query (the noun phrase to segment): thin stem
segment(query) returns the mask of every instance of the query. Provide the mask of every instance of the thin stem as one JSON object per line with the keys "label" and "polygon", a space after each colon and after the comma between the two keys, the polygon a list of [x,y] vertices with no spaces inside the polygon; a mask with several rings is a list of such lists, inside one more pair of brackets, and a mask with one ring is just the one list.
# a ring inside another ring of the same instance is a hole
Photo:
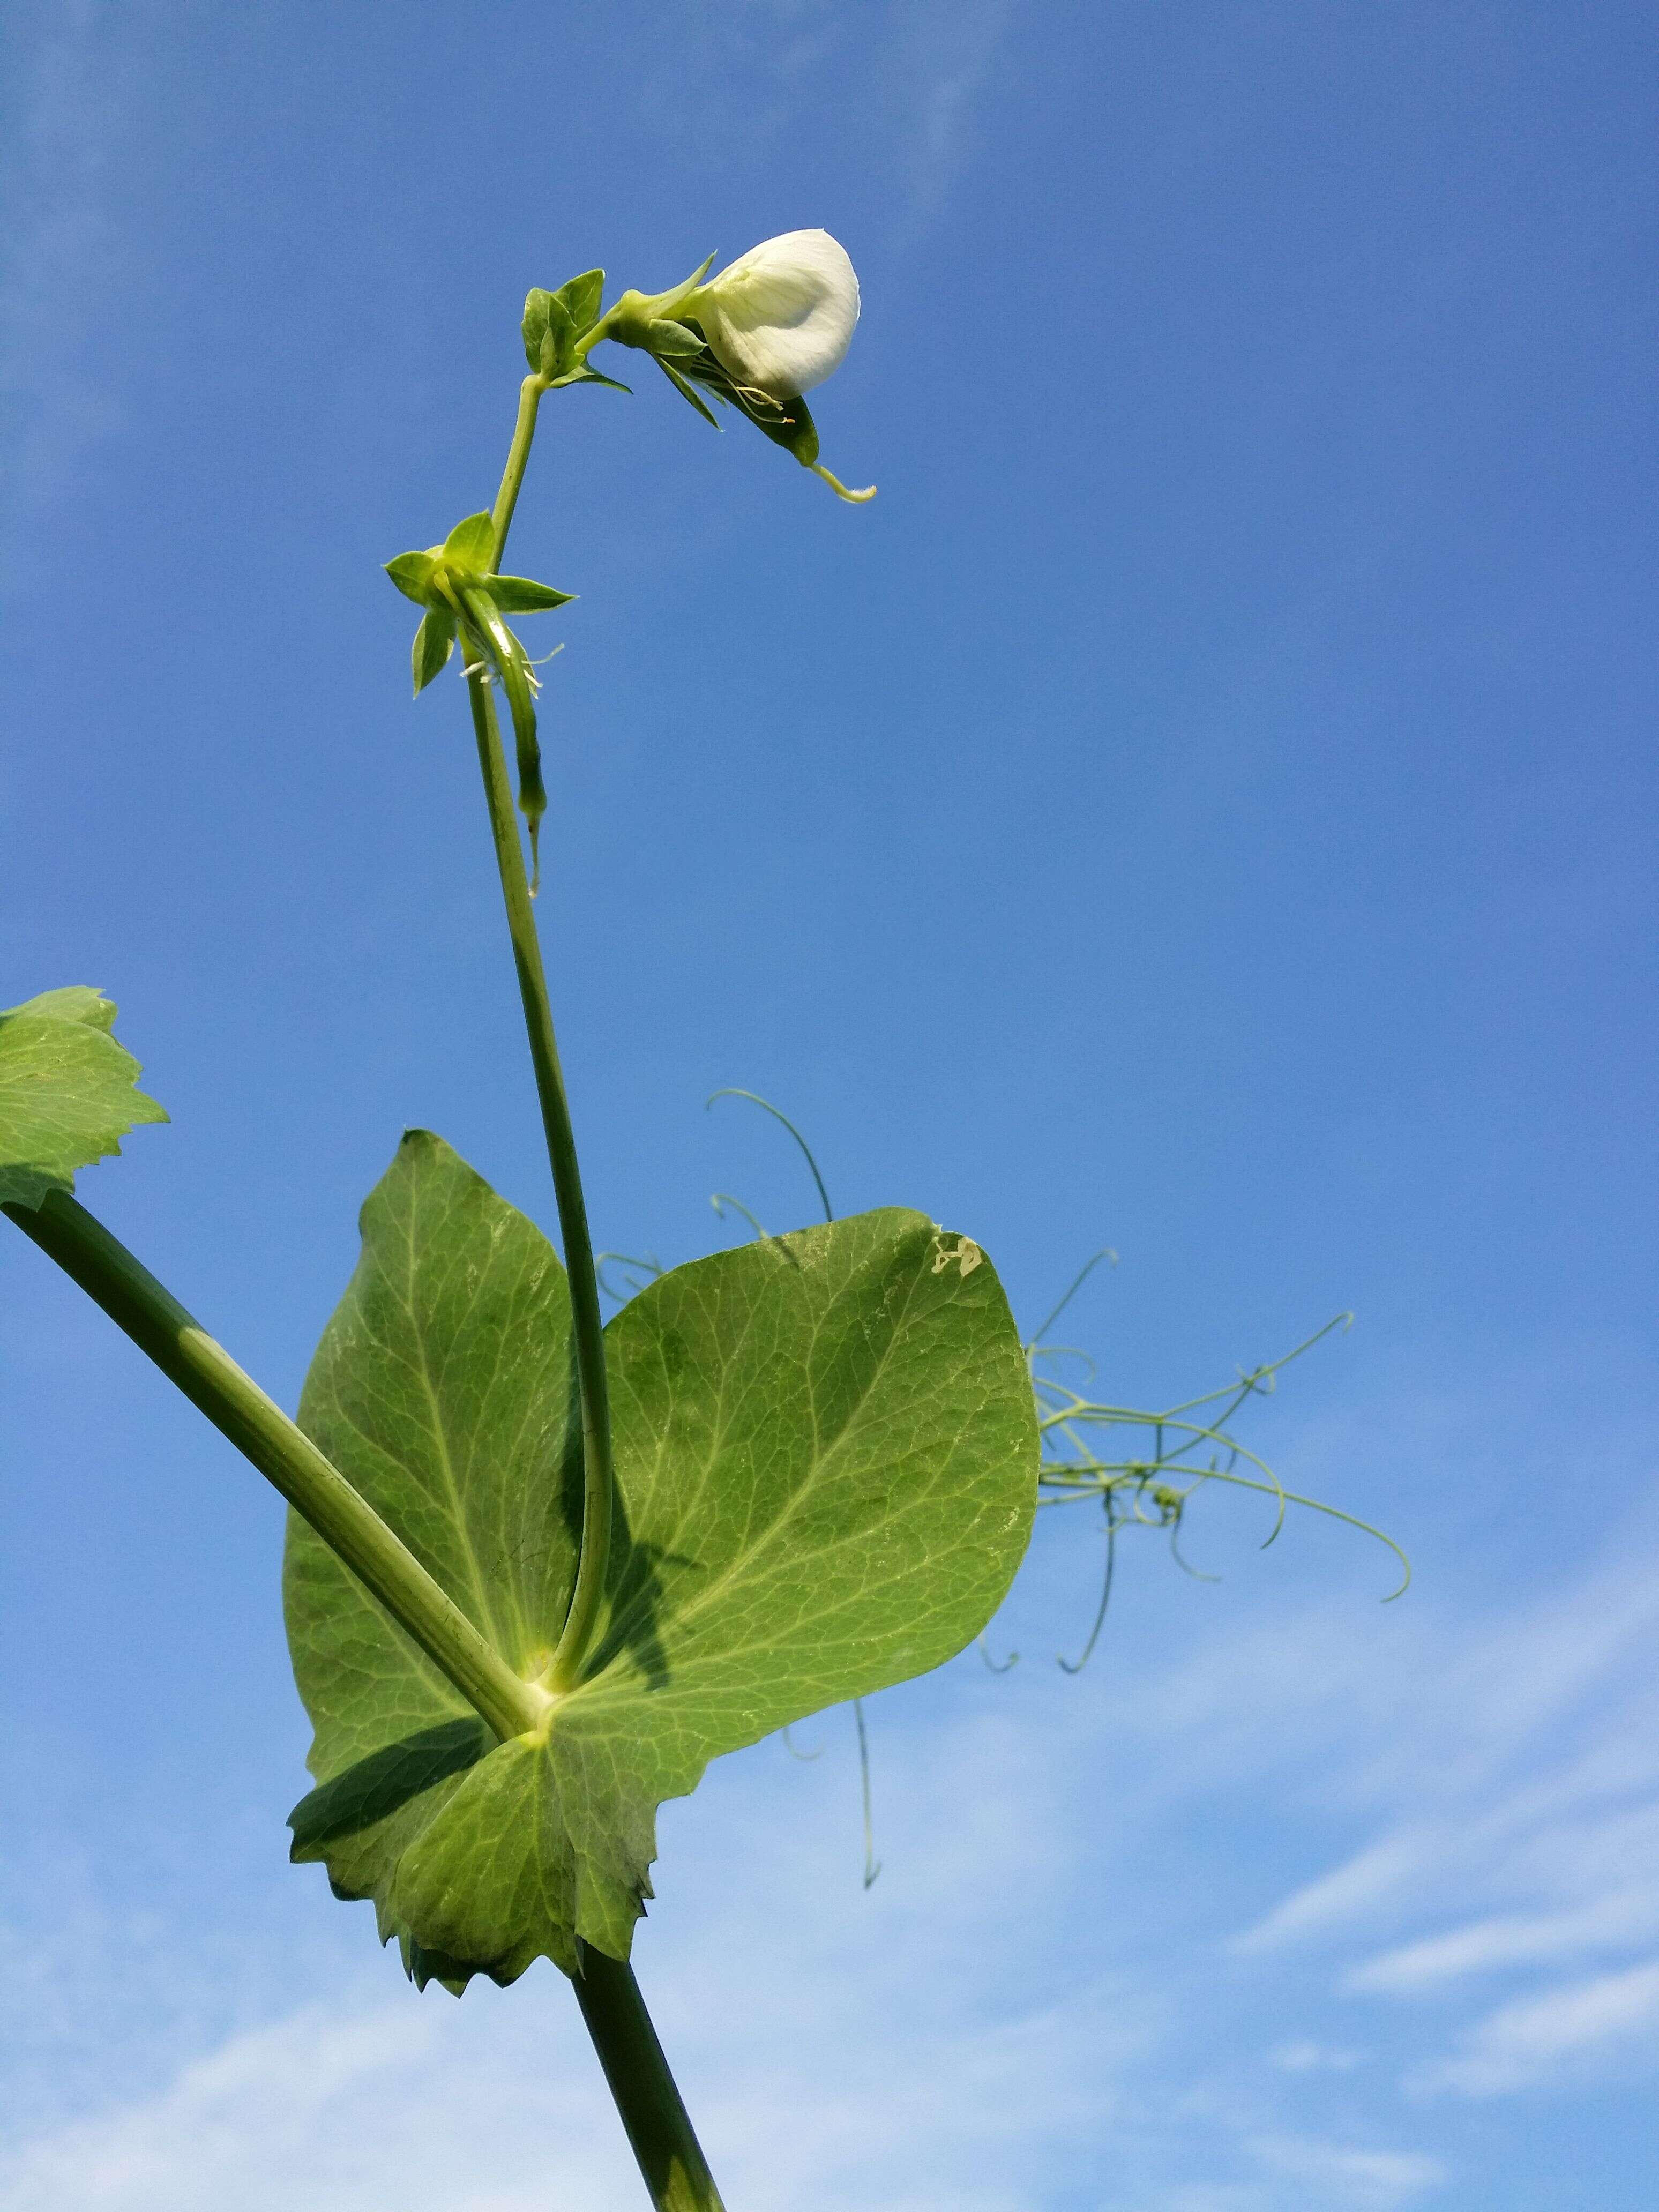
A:
{"label": "thin stem", "polygon": [[521,383],[518,415],[509,453],[492,514],[495,538],[495,550],[491,566],[492,573],[500,568],[535,431],[540,398],[546,386],[539,376],[532,373]]}
{"label": "thin stem", "polygon": [[[466,678],[477,751],[558,1209],[571,1299],[583,1432],[584,1508],[578,1570],[568,1612],[548,1678],[554,1689],[566,1690],[578,1682],[601,1604],[610,1553],[614,1490],[608,1395],[599,1288],[580,1170],[538,940],[488,670],[478,666]],[[499,569],[531,447],[544,384],[534,374],[523,380],[514,436],[492,516],[495,532],[494,566]]]}
{"label": "thin stem", "polygon": [[580,1561],[571,1602],[549,1679],[554,1689],[571,1688],[579,1679],[601,1601],[611,1546],[613,1480],[608,1401],[599,1287],[574,1141],[503,751],[488,676],[481,670],[467,678],[477,745],[557,1203],[570,1291],[583,1431],[584,1506]]}
{"label": "thin stem", "polygon": [[[611,1548],[614,1489],[608,1395],[598,1279],[569,1110],[489,672],[479,666],[467,679],[476,742],[557,1203],[571,1298],[583,1432],[584,1505],[579,1565],[571,1603],[548,1678],[556,1691],[578,1682],[601,1604]],[[724,2212],[721,2202],[629,1966],[579,1942],[575,1994],[656,2212]],[[524,379],[512,445],[492,514],[495,538],[492,568],[499,571],[534,434],[543,382],[534,374]]]}
{"label": "thin stem", "polygon": [[724,2207],[629,1966],[585,1944],[579,1946],[580,1972],[573,1983],[580,2008],[643,2178],[658,2212],[722,2212]]}
{"label": "thin stem", "polygon": [[406,1547],[319,1450],[123,1245],[75,1200],[52,1192],[37,1210],[8,1203],[1,1211],[68,1273],[302,1516],[505,1741],[538,1728],[550,1708],[548,1694],[515,1675]]}

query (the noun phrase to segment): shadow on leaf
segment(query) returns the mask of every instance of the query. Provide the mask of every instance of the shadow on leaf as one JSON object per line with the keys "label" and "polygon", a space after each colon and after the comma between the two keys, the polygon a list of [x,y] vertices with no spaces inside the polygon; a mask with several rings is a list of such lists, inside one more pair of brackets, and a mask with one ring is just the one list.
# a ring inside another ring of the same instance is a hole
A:
{"label": "shadow on leaf", "polygon": [[293,1833],[290,1859],[300,1863],[320,1857],[330,1842],[374,1826],[443,1780],[466,1771],[497,1746],[495,1734],[481,1718],[467,1716],[422,1731],[369,1755],[310,1793],[295,1807],[288,1821]]}

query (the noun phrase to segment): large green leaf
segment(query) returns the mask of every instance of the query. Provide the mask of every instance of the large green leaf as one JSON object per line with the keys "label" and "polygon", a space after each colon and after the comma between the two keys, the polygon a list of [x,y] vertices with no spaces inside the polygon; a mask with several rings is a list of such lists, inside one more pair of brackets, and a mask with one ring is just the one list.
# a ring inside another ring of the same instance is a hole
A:
{"label": "large green leaf", "polygon": [[[1026,1547],[1036,1496],[1037,1449],[1032,1399],[1018,1335],[994,1270],[972,1243],[895,1208],[748,1246],[672,1271],[623,1309],[606,1330],[620,1505],[604,1612],[586,1680],[553,1705],[544,1732],[501,1745],[303,1522],[290,1520],[285,1597],[296,1679],[317,1731],[310,1763],[320,1785],[294,1814],[295,1858],[325,1861],[339,1894],[374,1898],[383,1939],[397,1934],[411,1974],[459,1988],[477,1971],[507,1983],[543,1954],[574,1971],[576,1936],[623,1959],[649,1886],[658,1802],[693,1790],[709,1760],[823,1706],[915,1675],[952,1656],[981,1627],[1006,1591]],[[302,1426],[392,1525],[516,1671],[533,1680],[545,1669],[568,1606],[580,1512],[579,1433],[566,1278],[551,1246],[434,1136],[415,1132],[364,1208],[362,1258],[314,1359],[300,1408]]]}
{"label": "large green leaf", "polygon": [[110,1034],[117,1008],[89,987],[70,987],[52,991],[0,1013],[0,1200],[38,1207],[50,1190],[73,1191],[75,1170],[119,1152],[119,1139],[137,1125],[168,1120],[162,1107],[135,1089],[140,1065]]}

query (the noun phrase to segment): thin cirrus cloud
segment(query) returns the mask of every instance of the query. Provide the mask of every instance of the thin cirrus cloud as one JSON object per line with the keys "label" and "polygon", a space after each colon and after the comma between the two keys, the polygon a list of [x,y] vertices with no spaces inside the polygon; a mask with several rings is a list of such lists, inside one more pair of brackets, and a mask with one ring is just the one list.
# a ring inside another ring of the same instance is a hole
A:
{"label": "thin cirrus cloud", "polygon": [[[716,1765],[699,1797],[665,1810],[660,1908],[643,1936],[641,1971],[731,2197],[759,2212],[815,2212],[847,2203],[902,2212],[946,2200],[966,2211],[1408,2212],[1480,2181],[1460,2114],[1538,2085],[1580,2083],[1648,2065],[1659,2002],[1648,1885],[1629,1874],[1617,1900],[1594,1893],[1607,1868],[1645,1852],[1659,1785],[1642,1639],[1652,1637],[1659,1548],[1649,1544],[1550,1599],[1497,1619],[1423,1602],[1407,1622],[1322,1598],[1293,1619],[1264,1598],[1254,1620],[1220,1603],[1173,1667],[1163,1611],[1133,1583],[1106,1667],[1075,1684],[1030,1665],[993,1681],[971,1656],[941,1681],[931,1717],[898,1692],[874,1707],[881,1881],[866,1897],[857,1882],[856,1782],[844,1716],[827,1716],[801,1741],[826,1756],[802,1766],[772,1743]],[[301,2197],[318,2212],[366,2212],[392,2198],[410,2212],[530,2212],[557,2178],[566,2202],[626,2212],[638,2187],[562,1984],[540,1968],[513,1991],[415,1998],[374,1952],[364,1909],[331,1906],[306,1872],[284,1876],[284,1929],[258,1900],[228,1899],[252,1981],[274,1992],[264,2018],[165,2028],[149,1950],[106,1945],[83,1958],[72,2012],[92,2039],[108,2019],[142,2039],[146,2001],[158,2019],[148,2082],[15,2130],[0,2165],[0,2212],[274,2212]],[[1287,1801],[1299,1826],[1335,1840],[1337,1864],[1252,1921],[1233,1844],[1248,1823]],[[286,1982],[258,1947],[289,1954],[301,1923],[332,1945]],[[1487,1660],[1509,1654],[1510,1703]],[[1032,1607],[1052,1621],[1054,1589],[1036,1588]]]}
{"label": "thin cirrus cloud", "polygon": [[1651,1954],[1659,1936],[1659,1700],[1650,1658],[1659,1622],[1659,1586],[1647,1547],[1482,1633],[1438,1629],[1415,1639],[1392,1717],[1380,1714],[1328,1778],[1323,1796],[1351,1821],[1363,1806],[1373,1831],[1328,1871],[1304,1883],[1232,1940],[1239,1959],[1314,1954],[1326,1961],[1333,1986],[1348,1996],[1437,2005],[1437,2036],[1449,2005],[1479,2008],[1452,2027],[1447,2048],[1407,2069],[1409,2086],[1489,2097],[1571,2076],[1587,2062],[1641,2068],[1659,1991]]}
{"label": "thin cirrus cloud", "polygon": [[1543,2081],[1570,2079],[1578,2072],[1603,2067],[1610,2055],[1628,2054],[1635,2045],[1650,2045],[1659,2023],[1659,1958],[1632,1967],[1583,1979],[1499,2007],[1473,2027],[1454,2052],[1420,2070],[1413,2085],[1425,2092],[1449,2091],[1472,2098],[1489,2098],[1525,2090]]}
{"label": "thin cirrus cloud", "polygon": [[1320,2189],[1358,2212],[1393,2212],[1438,2186],[1449,2178],[1441,2160],[1419,2154],[1360,2149],[1292,2137],[1267,2137],[1254,2142],[1250,2148],[1268,2170],[1297,2185]]}

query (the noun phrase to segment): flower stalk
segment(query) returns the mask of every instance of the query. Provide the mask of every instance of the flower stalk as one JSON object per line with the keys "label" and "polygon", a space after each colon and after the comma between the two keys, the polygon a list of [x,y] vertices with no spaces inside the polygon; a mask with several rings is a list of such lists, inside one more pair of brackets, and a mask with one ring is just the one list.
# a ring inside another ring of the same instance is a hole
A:
{"label": "flower stalk", "polygon": [[475,665],[467,680],[477,749],[556,1195],[570,1292],[583,1433],[583,1522],[577,1575],[568,1613],[550,1672],[549,1687],[563,1691],[578,1682],[600,1608],[611,1537],[614,1483],[606,1376],[597,1275],[571,1119],[489,672]]}
{"label": "flower stalk", "polygon": [[[608,1391],[599,1285],[574,1137],[532,907],[487,666],[474,665],[466,675],[476,744],[558,1211],[571,1301],[583,1437],[583,1514],[578,1567],[569,1610],[550,1670],[550,1687],[562,1692],[578,1682],[602,1604],[612,1537],[614,1483]],[[498,572],[534,435],[543,379],[535,374],[523,380],[514,433],[492,515],[495,542],[489,573]]]}

